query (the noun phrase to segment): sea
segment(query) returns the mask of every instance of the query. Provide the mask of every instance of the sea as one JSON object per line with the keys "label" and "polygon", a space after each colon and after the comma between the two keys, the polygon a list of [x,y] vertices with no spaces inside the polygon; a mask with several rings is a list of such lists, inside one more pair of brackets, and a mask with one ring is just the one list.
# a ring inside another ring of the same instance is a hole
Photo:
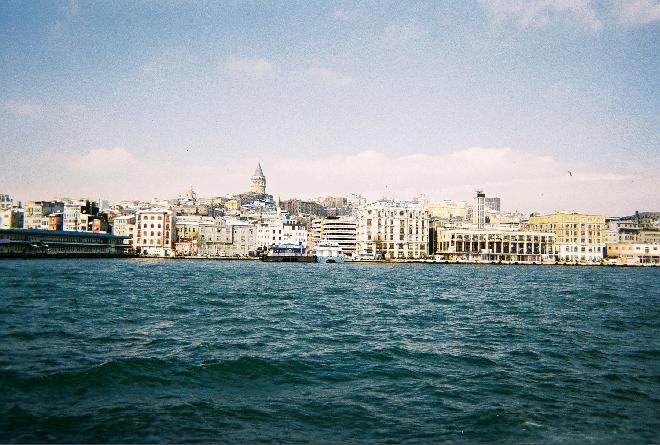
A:
{"label": "sea", "polygon": [[0,443],[200,443],[659,443],[660,435],[660,268],[420,264],[281,264],[250,261],[128,259],[0,260]]}

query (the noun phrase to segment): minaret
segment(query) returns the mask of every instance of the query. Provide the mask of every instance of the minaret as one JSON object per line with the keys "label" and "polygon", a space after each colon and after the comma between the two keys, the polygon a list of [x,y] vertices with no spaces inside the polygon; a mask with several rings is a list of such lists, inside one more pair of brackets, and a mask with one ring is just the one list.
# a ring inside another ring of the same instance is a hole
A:
{"label": "minaret", "polygon": [[258,194],[266,194],[266,179],[262,171],[261,165],[259,163],[251,180],[251,192]]}

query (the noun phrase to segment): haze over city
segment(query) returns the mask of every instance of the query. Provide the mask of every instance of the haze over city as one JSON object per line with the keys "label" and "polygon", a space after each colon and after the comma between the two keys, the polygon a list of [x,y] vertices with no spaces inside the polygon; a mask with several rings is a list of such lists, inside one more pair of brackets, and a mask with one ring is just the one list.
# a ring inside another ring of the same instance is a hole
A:
{"label": "haze over city", "polygon": [[577,210],[614,215],[657,209],[660,162],[660,65],[657,53],[660,41],[660,2],[648,0],[590,2],[586,0],[521,2],[494,0],[440,4],[436,2],[381,3],[321,2],[232,2],[190,4],[175,2],[4,2],[0,4],[0,149],[5,169],[0,177],[0,190],[22,200],[85,196],[124,199],[177,196],[193,183],[200,196],[213,196],[243,191],[258,161],[269,178],[269,193],[283,198],[360,193],[372,199],[387,196],[407,199],[423,193],[431,199],[470,199],[478,188],[501,197],[506,208],[527,211]]}

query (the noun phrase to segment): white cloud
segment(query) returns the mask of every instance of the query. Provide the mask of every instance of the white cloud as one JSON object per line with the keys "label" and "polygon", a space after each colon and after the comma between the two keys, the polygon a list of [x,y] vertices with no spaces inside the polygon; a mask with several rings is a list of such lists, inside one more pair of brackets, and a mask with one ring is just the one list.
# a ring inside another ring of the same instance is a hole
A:
{"label": "white cloud", "polygon": [[[345,155],[334,155],[319,159],[262,159],[271,193],[285,197],[311,197],[359,192],[373,200],[385,196],[408,199],[423,192],[433,199],[449,199],[470,200],[477,189],[485,189],[489,194],[501,196],[507,209],[529,211],[550,211],[563,209],[610,213],[625,213],[635,209],[660,205],[654,191],[657,177],[652,166],[658,167],[658,160],[651,160],[648,166],[637,172],[623,171],[602,171],[583,165],[562,162],[549,156],[532,154],[509,148],[480,148],[476,147],[443,154],[421,154],[401,156],[389,156],[377,151],[367,151]],[[248,171],[252,165],[248,162],[242,169]]]}
{"label": "white cloud", "polygon": [[561,21],[567,21],[577,23],[591,31],[598,31],[604,26],[590,0],[481,0],[495,16],[499,22],[512,22],[523,29],[542,28]]}
{"label": "white cloud", "polygon": [[103,148],[93,149],[81,156],[73,156],[69,158],[71,168],[78,171],[87,171],[91,170],[98,171],[109,169],[132,167],[136,160],[134,156],[124,147],[108,148]]}
{"label": "white cloud", "polygon": [[354,80],[349,76],[330,69],[325,68],[315,67],[307,70],[306,73],[312,77],[330,86],[338,88],[349,86],[353,84]]}
{"label": "white cloud", "polygon": [[660,21],[660,1],[656,0],[618,0],[614,6],[613,11],[618,22],[627,26],[641,26]]}
{"label": "white cloud", "polygon": [[247,190],[257,161],[261,161],[268,183],[267,192],[285,199],[293,197],[308,198],[358,192],[373,200],[386,196],[407,199],[424,192],[431,199],[471,200],[476,189],[483,189],[490,195],[501,196],[504,209],[512,210],[549,212],[562,209],[618,215],[630,214],[635,210],[658,210],[660,202],[656,191],[660,158],[647,158],[644,165],[613,166],[606,171],[580,164],[563,162],[550,156],[529,153],[509,148],[469,148],[448,153],[393,156],[374,150],[348,154],[330,154],[322,158],[265,156],[260,159],[244,158],[232,162],[231,166],[202,159],[186,158],[177,159],[141,156],[124,147],[94,149],[79,155],[55,153],[43,157],[41,162],[26,162],[24,166],[16,165],[18,173],[0,178],[0,187],[24,199],[45,199],[55,196],[99,196],[111,199],[141,199],[173,197],[179,195],[192,183],[201,196],[218,196]]}
{"label": "white cloud", "polygon": [[247,75],[259,78],[263,77],[274,71],[274,64],[267,60],[262,58],[239,58],[231,57],[225,64],[226,70],[233,73]]}
{"label": "white cloud", "polygon": [[7,101],[0,104],[0,108],[5,111],[15,115],[19,117],[34,117],[45,112],[46,107],[42,104],[32,102],[22,101]]}

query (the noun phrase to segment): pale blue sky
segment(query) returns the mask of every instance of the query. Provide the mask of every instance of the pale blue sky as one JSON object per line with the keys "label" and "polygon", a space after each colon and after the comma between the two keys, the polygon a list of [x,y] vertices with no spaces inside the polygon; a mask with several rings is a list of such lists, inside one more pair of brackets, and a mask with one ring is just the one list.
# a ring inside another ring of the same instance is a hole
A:
{"label": "pale blue sky", "polygon": [[[613,213],[660,206],[657,195],[660,145],[660,3],[649,0],[591,2],[586,0],[488,1],[446,2],[212,2],[0,2],[0,151],[9,171],[0,175],[0,190],[22,199],[47,198],[55,195],[142,198],[178,194],[190,182],[205,196],[245,190],[257,159],[263,161],[270,192],[283,197],[358,192],[407,196],[417,191],[433,198],[469,199],[478,186],[500,195],[509,209],[542,210],[572,208]],[[365,179],[327,164],[348,165],[369,159],[359,170]],[[495,173],[487,168],[501,150],[510,150]],[[565,183],[562,174],[568,169],[576,170],[583,183]],[[484,156],[455,161],[475,147],[482,147]],[[336,181],[315,182],[333,168]],[[156,171],[169,179],[156,188]],[[563,185],[555,197],[551,188],[560,181]],[[409,162],[409,155],[419,155],[420,163]],[[415,168],[427,179],[414,178]],[[380,157],[378,163],[361,152]],[[300,182],[291,180],[293,167]]]}

